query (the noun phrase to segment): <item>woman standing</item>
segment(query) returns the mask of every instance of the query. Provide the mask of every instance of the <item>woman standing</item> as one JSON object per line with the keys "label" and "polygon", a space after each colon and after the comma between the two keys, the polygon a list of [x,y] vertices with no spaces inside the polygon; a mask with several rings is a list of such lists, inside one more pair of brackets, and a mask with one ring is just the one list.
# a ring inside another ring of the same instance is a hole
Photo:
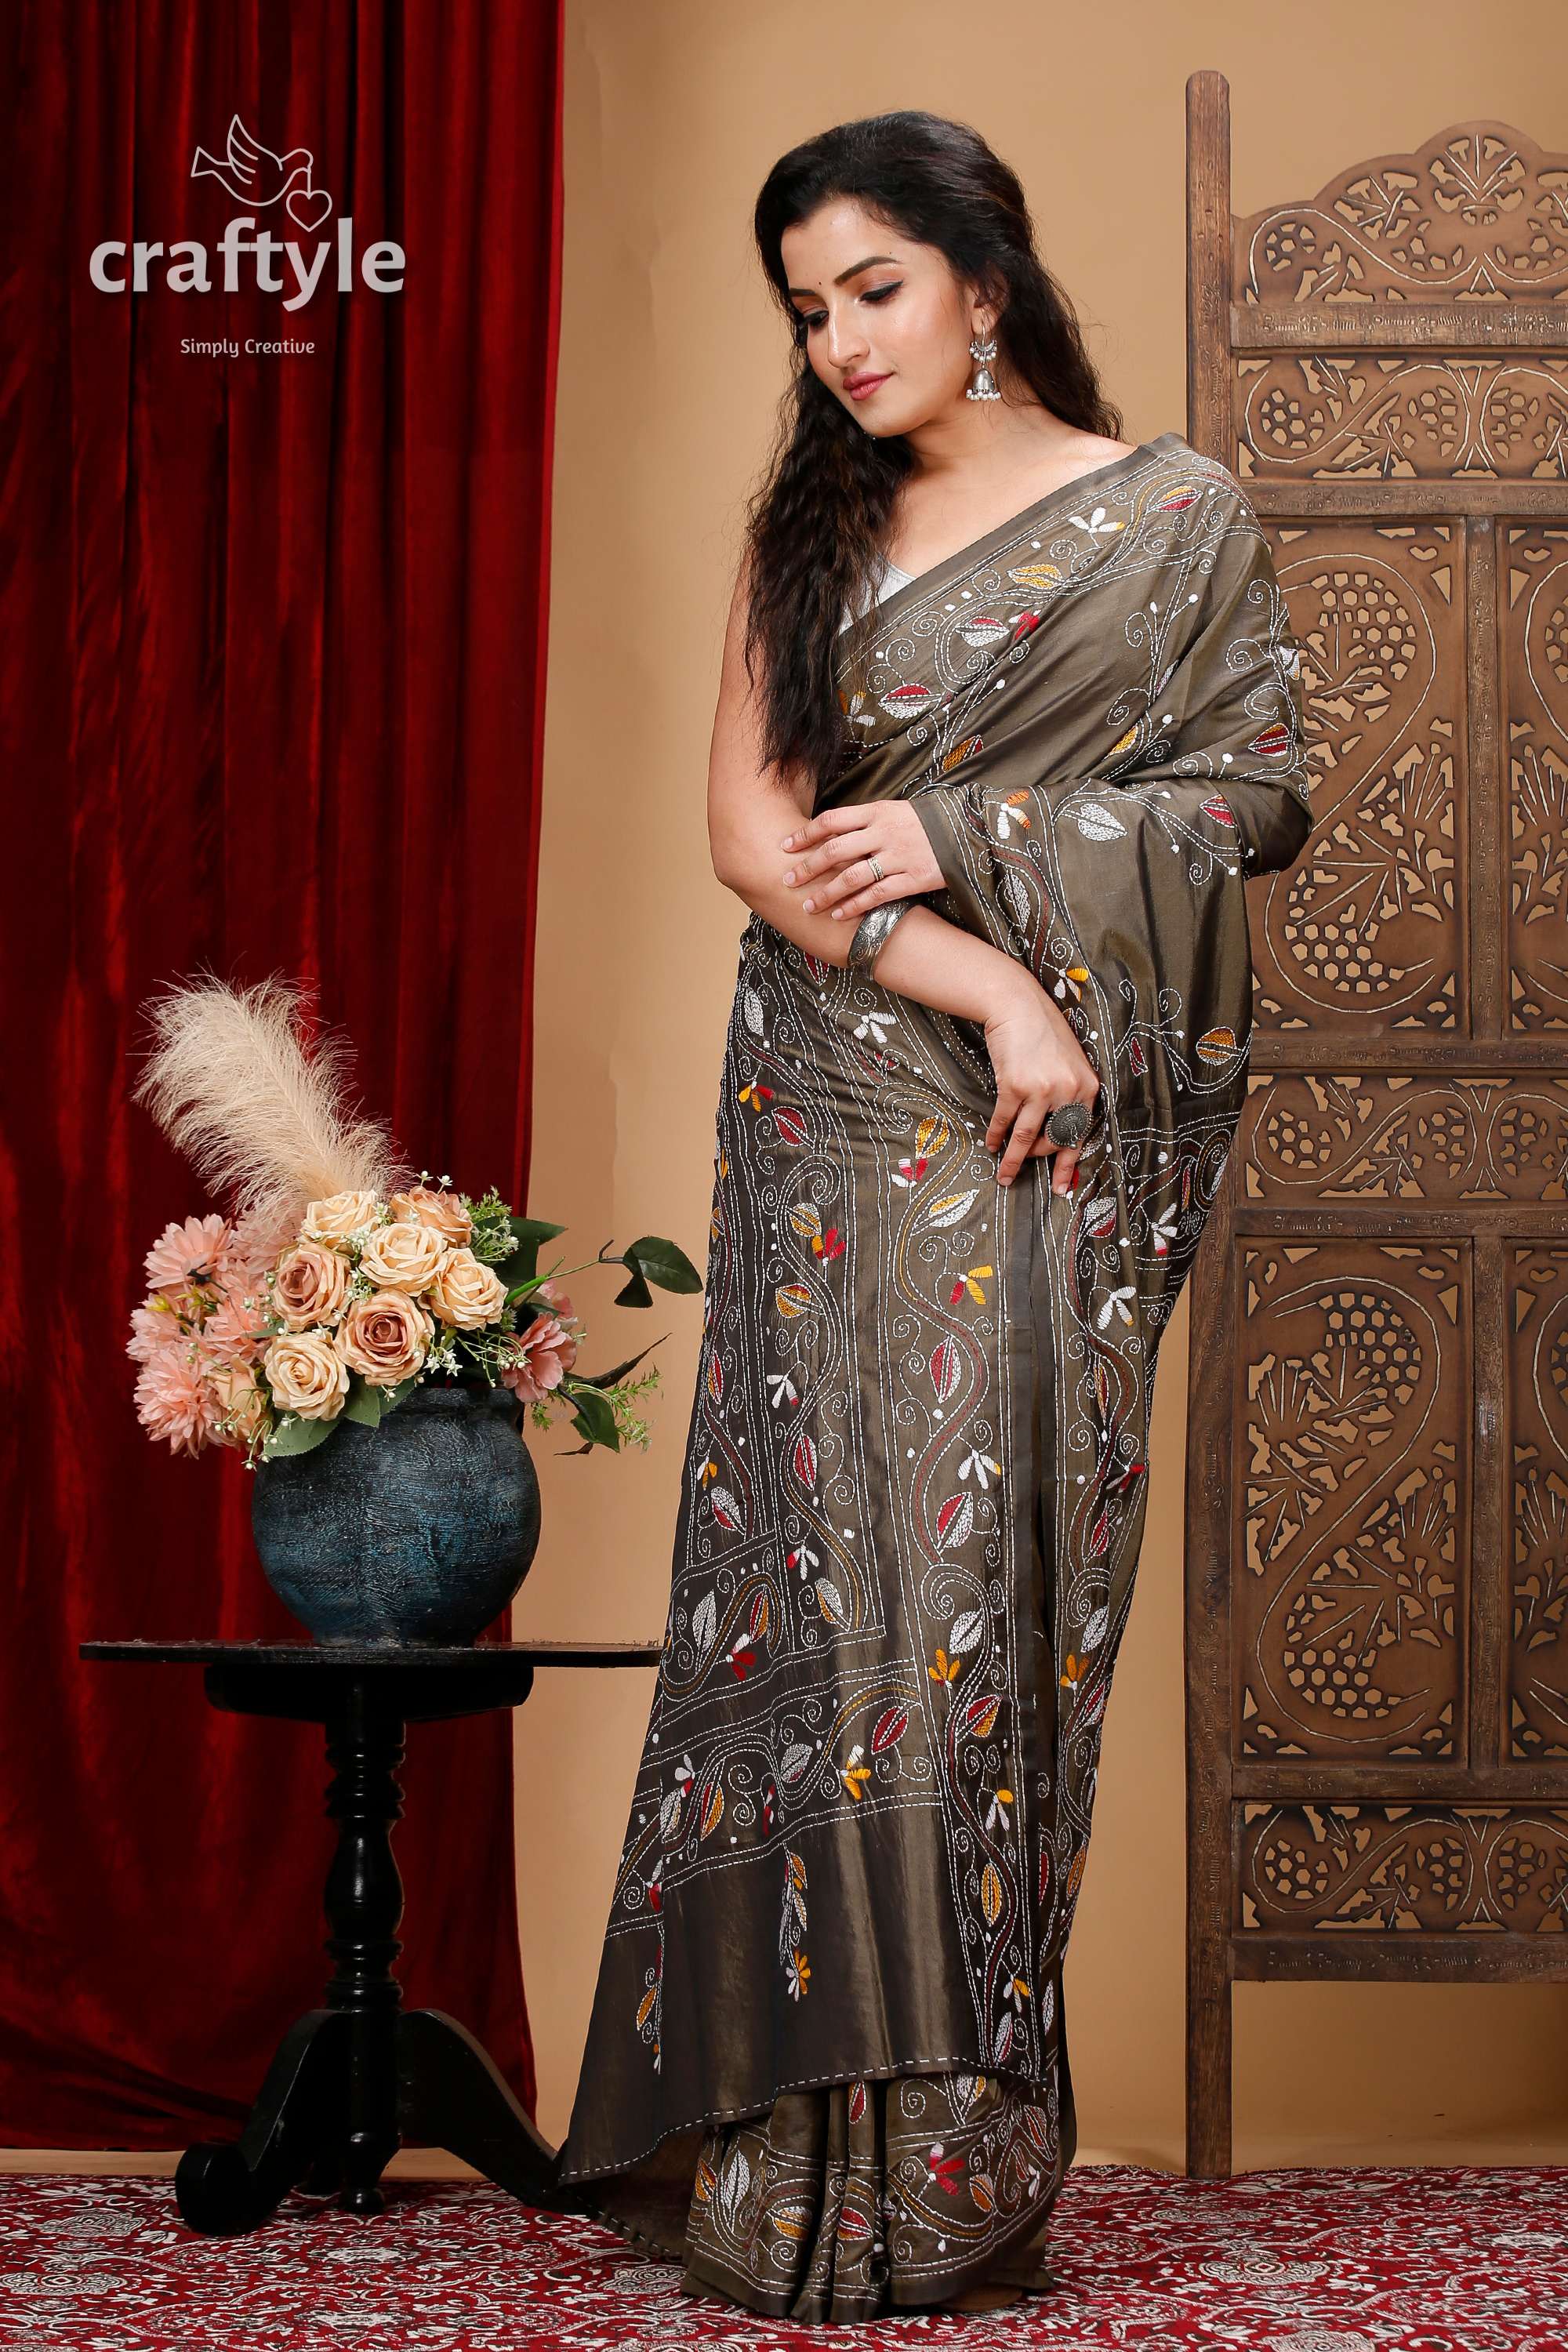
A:
{"label": "woman standing", "polygon": [[921,2306],[988,2307],[1049,2283],[1046,2226],[1077,2136],[1062,2015],[1061,1965],[1086,1855],[1101,1723],[1142,1538],[1154,1357],[1214,1198],[1243,1097],[1252,1003],[1245,879],[1293,863],[1310,829],[1297,658],[1266,542],[1233,476],[1170,431],[1133,447],[1100,394],[1069,305],[1039,261],[1018,180],[966,126],[906,111],[839,126],[784,156],[760,193],[754,233],[797,352],[781,450],[753,508],[726,646],[709,783],[714,869],[754,911],[744,930],[719,1108],[704,1336],[685,1460],[667,1631],[560,2179],[567,2200],[683,2263],[683,2283],[780,2316],[841,2323]]}

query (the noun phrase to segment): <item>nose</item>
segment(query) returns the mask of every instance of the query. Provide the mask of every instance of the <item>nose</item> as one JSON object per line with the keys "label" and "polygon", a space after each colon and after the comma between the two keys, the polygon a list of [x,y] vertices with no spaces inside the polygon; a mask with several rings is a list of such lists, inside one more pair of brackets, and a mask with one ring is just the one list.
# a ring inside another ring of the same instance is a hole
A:
{"label": "nose", "polygon": [[847,373],[865,360],[867,347],[864,335],[857,329],[852,313],[829,309],[826,338],[828,360],[839,373]]}

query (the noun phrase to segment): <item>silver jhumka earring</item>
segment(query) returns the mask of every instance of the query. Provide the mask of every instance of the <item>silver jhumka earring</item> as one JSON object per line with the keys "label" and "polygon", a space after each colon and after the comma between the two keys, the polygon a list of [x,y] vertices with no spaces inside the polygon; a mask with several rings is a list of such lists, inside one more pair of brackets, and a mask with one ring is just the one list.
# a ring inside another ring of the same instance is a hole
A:
{"label": "silver jhumka earring", "polygon": [[980,364],[975,379],[966,390],[966,397],[971,399],[990,400],[1001,398],[1000,393],[990,373],[988,362],[995,357],[997,349],[996,340],[994,336],[983,341],[972,338],[968,346],[971,355]]}

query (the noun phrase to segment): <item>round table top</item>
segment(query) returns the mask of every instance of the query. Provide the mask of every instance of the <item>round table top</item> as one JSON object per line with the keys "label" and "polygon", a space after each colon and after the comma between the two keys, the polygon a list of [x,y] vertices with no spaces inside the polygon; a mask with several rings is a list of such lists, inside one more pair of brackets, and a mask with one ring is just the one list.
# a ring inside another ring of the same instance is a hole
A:
{"label": "round table top", "polygon": [[661,1656],[661,1643],[561,1640],[446,1644],[386,1643],[356,1644],[318,1642],[308,1637],[280,1641],[181,1640],[95,1640],[79,1643],[79,1654],[85,1659],[120,1662],[301,1668],[407,1669],[412,1666],[484,1672],[493,1661],[527,1662],[536,1665],[596,1666],[654,1665]]}

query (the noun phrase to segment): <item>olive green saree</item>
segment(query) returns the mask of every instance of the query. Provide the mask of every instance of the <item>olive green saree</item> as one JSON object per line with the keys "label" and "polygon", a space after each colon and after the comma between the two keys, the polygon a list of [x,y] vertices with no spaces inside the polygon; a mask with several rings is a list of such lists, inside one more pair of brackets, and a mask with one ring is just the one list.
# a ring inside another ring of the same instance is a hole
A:
{"label": "olive green saree", "polygon": [[1246,877],[1293,864],[1310,831],[1297,658],[1266,542],[1234,478],[1171,433],[1052,493],[869,609],[838,640],[846,761],[818,807],[900,793],[918,810],[946,881],[935,908],[1027,964],[1067,1012],[1102,1086],[1076,1192],[1053,1196],[1044,1156],[1002,1188],[984,1137],[995,1097],[982,1030],[814,958],[754,915],[744,930],[719,1108],[704,1335],[686,1450],[665,1644],[608,1922],[584,2066],[559,2176],[590,2210],[683,2263],[685,2282],[794,2319],[845,2321],[949,2299],[980,2278],[1047,2281],[1045,2226],[1077,2133],[1062,2017],[1061,1966],[1088,1848],[1101,1722],[1141,1546],[1155,1352],[1207,1217],[1243,1098],[1251,1011]]}

